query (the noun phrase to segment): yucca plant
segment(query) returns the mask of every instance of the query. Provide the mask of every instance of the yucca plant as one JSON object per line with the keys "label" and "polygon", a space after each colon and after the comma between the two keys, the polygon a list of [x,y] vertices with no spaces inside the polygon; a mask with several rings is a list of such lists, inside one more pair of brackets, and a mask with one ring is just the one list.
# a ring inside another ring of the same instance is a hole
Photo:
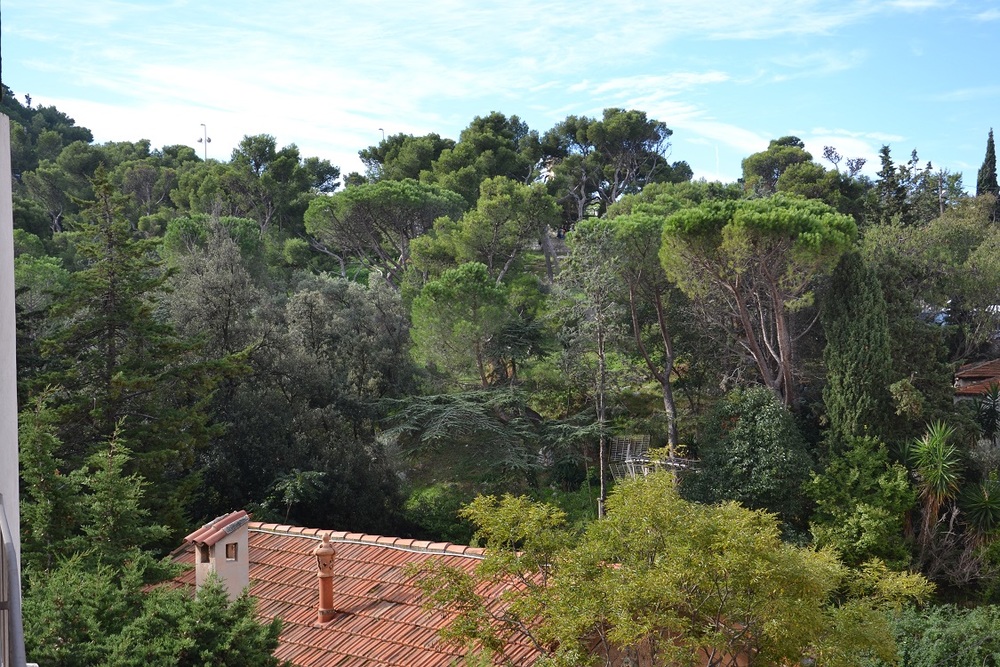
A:
{"label": "yucca plant", "polygon": [[965,522],[977,538],[982,539],[1000,527],[1000,482],[994,477],[965,490],[960,497],[960,502]]}
{"label": "yucca plant", "polygon": [[914,441],[910,449],[911,462],[917,477],[917,485],[924,508],[924,524],[923,539],[929,540],[937,523],[943,505],[956,497],[961,481],[961,461],[958,449],[949,442],[955,430],[939,420],[929,425],[923,437]]}
{"label": "yucca plant", "polygon": [[986,392],[975,401],[976,411],[976,420],[984,437],[994,442],[1000,432],[1000,383],[991,383]]}

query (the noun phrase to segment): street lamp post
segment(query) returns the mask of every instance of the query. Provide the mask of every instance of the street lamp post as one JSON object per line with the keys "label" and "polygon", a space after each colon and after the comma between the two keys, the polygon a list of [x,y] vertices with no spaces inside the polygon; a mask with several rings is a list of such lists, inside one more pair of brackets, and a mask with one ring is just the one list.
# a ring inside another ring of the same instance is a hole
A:
{"label": "street lamp post", "polygon": [[197,139],[198,143],[203,143],[203,159],[207,162],[207,144],[211,142],[211,138],[207,137],[207,128],[206,124],[202,123],[200,124],[203,129],[203,138]]}

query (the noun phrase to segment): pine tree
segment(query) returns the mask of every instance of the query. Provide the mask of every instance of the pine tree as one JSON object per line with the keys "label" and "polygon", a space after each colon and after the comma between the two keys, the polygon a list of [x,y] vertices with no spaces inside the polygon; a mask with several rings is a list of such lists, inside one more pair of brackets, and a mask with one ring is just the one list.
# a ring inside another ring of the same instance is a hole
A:
{"label": "pine tree", "polygon": [[194,596],[168,585],[155,587],[149,585],[163,578],[162,564],[143,554],[117,566],[93,561],[78,554],[60,561],[51,571],[29,573],[24,606],[25,637],[28,656],[48,667],[147,667],[152,665],[242,667],[278,667],[283,664],[274,655],[281,627],[280,619],[266,623],[256,619],[256,599],[245,595],[231,602],[217,581],[211,581]]}
{"label": "pine tree", "polygon": [[908,174],[905,166],[896,167],[892,159],[889,145],[883,145],[879,152],[881,164],[875,185],[869,197],[866,216],[870,224],[888,224],[895,221],[905,225],[911,224],[913,216],[908,201],[908,190],[907,186]]}
{"label": "pine tree", "polygon": [[139,473],[149,482],[146,509],[177,532],[186,528],[182,503],[196,483],[195,456],[211,434],[204,406],[219,375],[212,366],[194,361],[192,346],[178,337],[172,327],[157,314],[156,304],[164,292],[166,275],[155,256],[155,240],[135,238],[121,212],[122,200],[101,168],[94,178],[95,202],[91,202],[84,221],[74,235],[77,256],[85,268],[70,275],[68,287],[51,309],[48,325],[51,335],[40,344],[45,371],[35,378],[34,387],[59,387],[50,404],[57,413],[58,435],[65,447],[57,453],[71,469],[80,468],[91,455],[102,449],[117,434],[134,448],[134,457],[126,474]]}
{"label": "pine tree", "polygon": [[853,436],[872,436],[883,439],[888,436],[886,419],[890,405],[888,390],[891,358],[886,304],[877,278],[857,253],[847,253],[833,274],[827,298],[822,309],[822,320],[827,342],[823,358],[827,371],[827,384],[823,393],[829,424],[828,433],[834,446]]}

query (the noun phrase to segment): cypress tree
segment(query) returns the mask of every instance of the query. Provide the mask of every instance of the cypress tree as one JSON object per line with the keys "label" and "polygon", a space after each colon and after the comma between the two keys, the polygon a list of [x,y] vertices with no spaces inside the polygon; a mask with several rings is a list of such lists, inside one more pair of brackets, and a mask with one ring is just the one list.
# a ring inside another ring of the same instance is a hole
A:
{"label": "cypress tree", "polygon": [[846,253],[833,274],[830,287],[821,315],[827,341],[824,356],[827,373],[827,383],[823,393],[829,425],[828,436],[834,447],[853,436],[887,437],[890,402],[888,390],[891,359],[887,307],[877,278],[858,253]]}
{"label": "cypress tree", "polygon": [[991,194],[995,196],[1000,192],[998,185],[996,165],[996,157],[993,131],[991,127],[989,132],[985,157],[983,163],[978,172],[976,195]]}
{"label": "cypress tree", "polygon": [[978,172],[976,193],[977,197],[982,195],[989,194],[994,196],[997,200],[993,210],[992,219],[996,220],[1000,211],[1000,185],[998,185],[995,146],[992,127],[989,132],[985,157],[983,163]]}

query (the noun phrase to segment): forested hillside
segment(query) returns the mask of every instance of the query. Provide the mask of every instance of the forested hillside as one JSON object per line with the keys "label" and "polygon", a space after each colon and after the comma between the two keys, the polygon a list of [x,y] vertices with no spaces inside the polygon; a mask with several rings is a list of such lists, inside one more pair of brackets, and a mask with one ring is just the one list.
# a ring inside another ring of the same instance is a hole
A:
{"label": "forested hillside", "polygon": [[[271,135],[246,136],[227,161],[204,160],[189,146],[154,147],[142,139],[100,143],[59,109],[22,104],[5,88],[1,110],[12,118],[23,539],[29,613],[51,609],[45,582],[72,571],[130,572],[135,591],[157,574],[140,553],[166,553],[193,525],[242,507],[261,520],[459,542],[480,539],[498,551],[530,548],[547,535],[539,562],[594,604],[613,595],[580,572],[635,556],[616,547],[613,535],[637,541],[639,552],[680,551],[700,535],[744,535],[757,566],[798,573],[803,593],[823,604],[815,624],[786,645],[737,646],[729,652],[774,650],[775,661],[808,654],[823,664],[869,664],[856,657],[892,660],[894,627],[905,664],[1000,664],[1000,483],[1000,386],[956,402],[955,369],[1000,356],[1000,208],[993,133],[981,127],[986,156],[976,177],[937,169],[911,146],[883,146],[877,171],[829,146],[817,157],[795,136],[776,137],[765,150],[745,157],[738,183],[695,181],[683,155],[671,153],[671,128],[640,110],[606,109],[600,117],[570,116],[550,129],[531,129],[516,116],[495,112],[474,118],[458,137],[392,135],[359,151],[366,173],[348,173]],[[626,623],[610,614],[599,628],[570,609],[551,623],[568,665],[570,636],[596,632],[644,646],[666,617],[638,618],[655,604],[637,597],[629,620],[651,633],[613,634]],[[670,490],[625,485],[611,459],[615,437],[649,436],[651,458],[669,469]],[[836,652],[857,599],[868,613],[895,624],[847,658]],[[649,511],[651,525],[671,525],[657,506],[690,516],[690,532],[647,545],[628,521]],[[923,640],[955,643],[959,662],[924,662]],[[543,522],[517,539],[497,542],[499,520],[529,525],[532,518]],[[667,575],[637,562],[630,595]],[[935,585],[937,600],[958,606],[898,607],[900,600],[933,600],[918,573]],[[542,608],[569,604],[556,587]],[[971,649],[957,648],[970,634],[986,638]],[[37,661],[63,665],[54,653]]]}

